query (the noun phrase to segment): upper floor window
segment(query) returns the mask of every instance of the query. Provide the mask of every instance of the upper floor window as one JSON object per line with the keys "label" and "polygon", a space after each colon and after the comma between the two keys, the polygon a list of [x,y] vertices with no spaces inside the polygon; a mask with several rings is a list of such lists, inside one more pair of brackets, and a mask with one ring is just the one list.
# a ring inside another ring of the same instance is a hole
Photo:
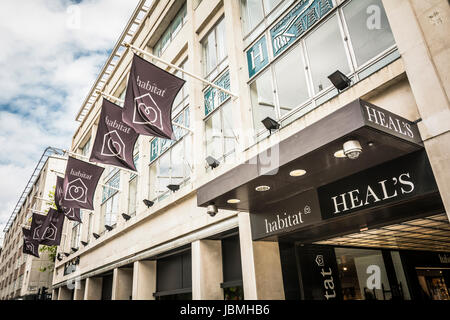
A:
{"label": "upper floor window", "polygon": [[79,246],[81,234],[81,223],[77,222],[73,222],[71,237],[71,248],[77,249]]}
{"label": "upper floor window", "polygon": [[241,16],[244,32],[246,34],[253,30],[264,18],[266,16],[283,0],[241,0]]}
{"label": "upper floor window", "polygon": [[157,42],[154,47],[154,54],[158,56],[158,57],[162,55],[168,46],[173,40],[179,31],[186,22],[187,9],[186,2],[178,12],[167,28],[163,33],[161,37]]}
{"label": "upper floor window", "polygon": [[84,156],[89,156],[91,142],[90,137],[87,142],[84,144],[82,148],[80,148],[80,153]]}
{"label": "upper floor window", "polygon": [[204,73],[207,78],[211,80],[215,78],[219,73],[224,70],[227,65],[226,57],[227,58],[225,31],[225,22],[223,17],[217,25],[207,34],[202,42],[203,54]]}
{"label": "upper floor window", "polygon": [[120,170],[113,170],[114,173],[108,175],[107,180],[103,188],[102,203],[102,212],[104,224],[110,226],[114,226],[116,223],[119,205],[119,197],[120,175]]}
{"label": "upper floor window", "polygon": [[[136,174],[131,174],[130,176],[128,194],[128,215],[132,216],[136,214],[137,192],[138,182],[139,176]],[[140,144],[136,143],[133,154],[133,157],[134,163],[137,169],[139,158],[139,145]]]}
{"label": "upper floor window", "polygon": [[[271,27],[246,51],[250,78],[249,82],[255,130],[259,133],[265,130],[261,122],[264,118],[269,117],[286,124],[292,121],[338,94],[338,90],[331,83],[328,76],[338,70],[347,75],[354,83],[366,77],[399,57],[387,18],[380,0],[370,0],[370,4],[355,0],[345,2],[342,6],[335,8],[330,0],[315,0],[315,4],[300,10],[301,1],[284,15],[290,19],[282,18]],[[289,29],[289,21],[297,23],[300,29]],[[308,31],[305,37],[301,36]]]}

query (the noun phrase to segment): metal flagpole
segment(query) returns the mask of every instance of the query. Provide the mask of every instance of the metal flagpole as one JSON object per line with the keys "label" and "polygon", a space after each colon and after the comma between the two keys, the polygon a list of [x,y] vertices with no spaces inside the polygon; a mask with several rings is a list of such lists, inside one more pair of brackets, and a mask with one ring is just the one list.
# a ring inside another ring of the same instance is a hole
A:
{"label": "metal flagpole", "polygon": [[124,46],[148,56],[158,61],[179,71],[206,84],[231,96],[235,98],[238,98],[238,96],[230,91],[211,82],[201,77],[187,71],[154,55],[133,45],[129,43],[123,43]]}
{"label": "metal flagpole", "polygon": [[[111,186],[99,183],[97,184],[103,187],[109,188],[113,190],[115,190],[119,192],[121,192],[121,189],[115,188]],[[50,171],[63,176],[66,174],[64,173],[62,173],[51,169]]]}

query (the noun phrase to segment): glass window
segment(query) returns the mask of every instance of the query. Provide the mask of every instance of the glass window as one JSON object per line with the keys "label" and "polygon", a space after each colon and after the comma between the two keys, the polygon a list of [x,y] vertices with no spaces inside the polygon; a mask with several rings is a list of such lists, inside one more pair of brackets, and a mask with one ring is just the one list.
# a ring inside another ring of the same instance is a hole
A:
{"label": "glass window", "polygon": [[206,135],[206,156],[211,156],[218,160],[222,159],[231,154],[234,153],[236,141],[235,134],[233,130],[233,117],[232,106],[230,102],[228,102],[211,114],[211,116],[205,121]]}
{"label": "glass window", "polygon": [[301,104],[306,101],[309,97],[305,74],[305,68],[302,59],[302,49],[300,45],[298,45],[274,64],[274,71],[277,90],[276,90],[279,102],[280,110],[280,115],[282,116]]}
{"label": "glass window", "polygon": [[84,156],[89,156],[90,146],[90,138],[84,145],[81,149],[81,154]]}
{"label": "glass window", "polygon": [[261,121],[267,117],[270,117],[277,120],[275,102],[273,92],[272,82],[270,70],[260,75],[250,86],[250,91],[253,110],[253,115],[255,130],[258,131],[264,128],[264,127]]}
{"label": "glass window", "polygon": [[392,297],[382,254],[380,250],[359,249],[351,248],[335,248],[335,251],[341,284],[342,294],[344,300],[390,300]]}
{"label": "glass window", "polygon": [[128,214],[131,216],[135,214],[136,214],[136,210],[137,190],[137,183],[138,177],[135,175],[129,182],[129,187],[128,206]]}
{"label": "glass window", "polygon": [[226,52],[225,27],[224,19],[222,19],[209,33],[206,37],[202,42],[204,62],[204,74],[213,78],[225,68],[221,64],[225,59],[227,55]]}
{"label": "glass window", "polygon": [[305,42],[313,81],[314,91],[317,93],[332,85],[328,77],[329,75],[338,70],[345,74],[350,74],[350,69],[348,63],[343,40],[340,32],[336,15],[335,15],[323,24],[306,38]]}
{"label": "glass window", "polygon": [[116,224],[117,217],[118,211],[119,193],[120,179],[120,172],[117,170],[113,176],[106,182],[103,188],[103,192],[102,201],[103,199],[102,207],[104,222],[105,225],[112,226]]}
{"label": "glass window", "polygon": [[74,222],[72,229],[71,248],[77,248],[79,247],[81,232],[81,224],[78,222]]}
{"label": "glass window", "polygon": [[161,37],[154,46],[154,55],[161,56],[165,50],[173,40],[186,21],[187,9],[186,2],[178,12],[167,28],[163,33]]}
{"label": "glass window", "polygon": [[351,1],[343,9],[344,14],[350,36],[351,41],[358,66],[360,66],[391,46],[395,44],[391,29],[383,6],[380,0],[367,0],[365,1]]}
{"label": "glass window", "polygon": [[245,34],[249,33],[253,29],[263,20],[264,16],[261,0],[241,0],[241,17]]}
{"label": "glass window", "polygon": [[264,10],[266,15],[267,15],[283,0],[264,0]]}
{"label": "glass window", "polygon": [[93,213],[89,213],[87,229],[87,242],[91,241],[90,240],[91,234],[93,231]]}

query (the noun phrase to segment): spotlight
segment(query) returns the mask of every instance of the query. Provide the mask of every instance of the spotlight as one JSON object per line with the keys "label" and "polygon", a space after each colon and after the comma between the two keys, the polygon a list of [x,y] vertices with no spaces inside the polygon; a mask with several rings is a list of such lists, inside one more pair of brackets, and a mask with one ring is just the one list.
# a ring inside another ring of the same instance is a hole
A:
{"label": "spotlight", "polygon": [[88,244],[88,242],[82,241],[81,240],[81,244],[84,246],[87,246]]}
{"label": "spotlight", "polygon": [[60,261],[62,260],[60,253],[58,253],[57,256],[57,260]]}
{"label": "spotlight", "polygon": [[212,204],[210,205],[208,205],[207,210],[207,214],[208,214],[212,217],[213,217],[218,213],[218,209],[216,205]]}
{"label": "spotlight", "polygon": [[67,257],[70,256],[70,253],[63,252],[65,253],[63,254]]}
{"label": "spotlight", "polygon": [[168,186],[167,184],[167,188],[173,192],[177,191],[178,189],[179,191],[180,185],[173,184],[169,184]]}
{"label": "spotlight", "polygon": [[101,236],[96,233],[92,233],[92,234],[96,240],[97,239]]}
{"label": "spotlight", "polygon": [[338,70],[329,76],[328,77],[329,79],[336,88],[340,91],[341,91],[347,88],[351,85],[351,81],[348,77]]}
{"label": "spotlight", "polygon": [[362,148],[358,140],[350,140],[346,142],[345,142],[343,146],[343,151],[346,156],[350,159],[357,159],[362,152]]}
{"label": "spotlight", "polygon": [[268,117],[261,121],[266,128],[266,129],[270,131],[270,135],[272,131],[272,130],[276,130],[280,128],[280,123],[279,123],[273,119],[269,117]]}
{"label": "spotlight", "polygon": [[207,164],[212,168],[210,169],[213,169],[219,166],[220,164],[220,162],[211,156],[208,156],[206,159]]}
{"label": "spotlight", "polygon": [[71,248],[73,252],[77,252],[78,250],[78,248],[75,248],[73,247]]}
{"label": "spotlight", "polygon": [[149,208],[152,206],[153,206],[154,202],[147,199],[144,199],[143,201],[145,205]]}
{"label": "spotlight", "polygon": [[105,228],[109,231],[113,230],[113,227],[109,225],[106,225],[105,223]]}
{"label": "spotlight", "polygon": [[127,221],[132,217],[124,213],[122,213],[122,217]]}

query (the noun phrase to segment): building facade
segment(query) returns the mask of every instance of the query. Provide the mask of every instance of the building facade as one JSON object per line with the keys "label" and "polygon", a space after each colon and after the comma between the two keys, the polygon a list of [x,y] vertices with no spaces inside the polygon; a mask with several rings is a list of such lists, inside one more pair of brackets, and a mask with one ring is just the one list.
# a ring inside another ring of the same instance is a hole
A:
{"label": "building facade", "polygon": [[[96,89],[116,97],[124,98],[133,52],[122,44],[127,41],[169,62],[232,91],[237,97],[230,96],[157,62],[152,62],[187,81],[173,104],[173,121],[191,129],[175,128],[177,141],[140,136],[134,150],[138,174],[107,166],[95,196],[95,211],[83,211],[83,224],[66,223],[53,278],[53,300],[136,299],[448,299],[450,290],[449,265],[450,214],[449,51],[449,6],[446,0],[296,0],[174,0],[140,2],[77,115],[79,126],[73,137],[72,152],[87,156],[95,136],[102,101]],[[170,191],[168,185],[180,187]]]}
{"label": "building facade", "polygon": [[29,255],[23,253],[23,238],[22,227],[31,225],[31,220],[33,212],[41,213],[46,211],[49,206],[43,199],[49,199],[49,193],[54,191],[56,180],[56,175],[52,170],[60,172],[64,170],[67,161],[63,158],[63,151],[58,149],[49,147],[44,152],[24,190],[4,230],[5,234],[4,242],[4,246],[0,256],[0,300],[25,299],[37,299],[39,293],[51,293],[50,289],[52,284],[53,268],[53,264],[47,251],[40,252],[40,258]]}

